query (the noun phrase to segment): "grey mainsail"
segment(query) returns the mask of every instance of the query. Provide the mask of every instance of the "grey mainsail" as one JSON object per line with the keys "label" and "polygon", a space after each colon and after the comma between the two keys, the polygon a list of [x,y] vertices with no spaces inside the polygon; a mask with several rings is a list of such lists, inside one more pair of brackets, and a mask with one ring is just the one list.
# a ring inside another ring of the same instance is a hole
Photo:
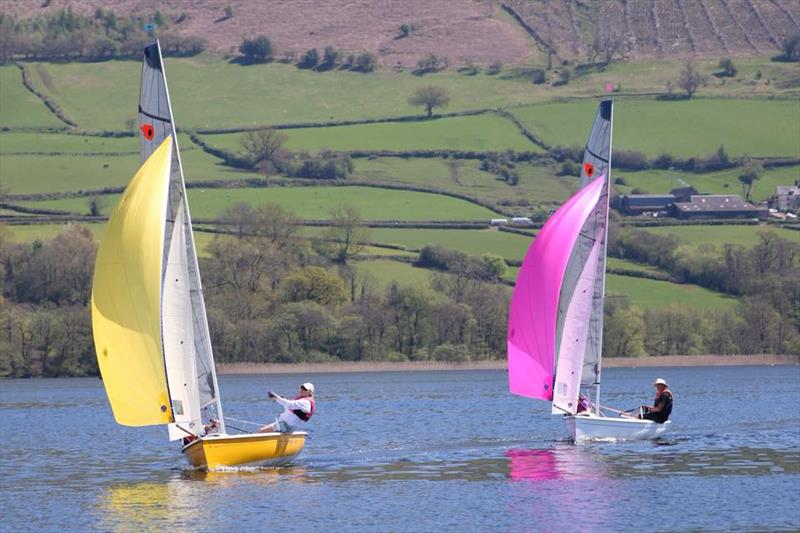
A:
{"label": "grey mainsail", "polygon": [[[581,320],[588,320],[579,381],[581,386],[599,385],[600,381],[607,232],[613,111],[612,100],[605,100],[600,103],[586,147],[581,174],[580,189],[597,179],[605,179],[599,201],[595,208],[584,224],[568,261],[559,298],[556,332],[556,347],[561,346],[565,330],[575,327],[570,323],[570,310],[575,315],[575,301],[584,298],[575,292],[589,276],[592,281],[588,289],[592,292],[590,305],[581,315]],[[577,404],[565,400],[553,403],[553,410],[573,413]],[[564,375],[564,369],[560,372],[557,360],[556,388],[560,387],[559,380],[570,381],[570,377]],[[588,266],[594,269],[590,276],[587,272],[587,261],[595,264]],[[570,363],[569,372],[578,371]]]}
{"label": "grey mainsail", "polygon": [[[186,436],[186,431],[202,433],[203,426],[216,419],[223,433],[225,428],[196,253],[176,132],[159,42],[155,42],[145,46],[138,111],[141,160],[145,161],[167,136],[172,135],[174,146],[170,177],[163,261],[164,275],[171,275],[163,283],[162,305],[171,318],[166,318],[162,324],[165,361],[176,424],[170,424],[170,439]],[[181,309],[187,311],[181,316]]]}

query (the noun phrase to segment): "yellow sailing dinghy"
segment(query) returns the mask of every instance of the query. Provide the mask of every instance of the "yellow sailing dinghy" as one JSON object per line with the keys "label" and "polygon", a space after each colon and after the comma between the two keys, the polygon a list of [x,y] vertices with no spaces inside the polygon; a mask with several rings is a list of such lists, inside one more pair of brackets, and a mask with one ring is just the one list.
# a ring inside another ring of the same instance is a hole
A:
{"label": "yellow sailing dinghy", "polygon": [[306,432],[228,434],[222,410],[183,175],[159,44],[157,40],[145,48],[139,108],[140,150],[143,163],[125,191],[108,222],[96,259],[92,293],[92,319],[95,347],[104,384],[116,422],[129,426],[167,424],[170,439],[184,442],[182,451],[192,466],[208,469],[246,465],[260,466],[287,463],[303,450]]}

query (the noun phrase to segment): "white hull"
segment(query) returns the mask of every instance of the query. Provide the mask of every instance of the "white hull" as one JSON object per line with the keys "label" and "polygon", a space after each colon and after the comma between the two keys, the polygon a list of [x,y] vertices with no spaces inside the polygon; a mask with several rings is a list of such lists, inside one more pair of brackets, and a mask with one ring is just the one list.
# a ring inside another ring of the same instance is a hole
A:
{"label": "white hull", "polygon": [[634,440],[647,440],[659,438],[668,431],[672,421],[661,424],[648,420],[643,420],[632,418],[614,418],[582,415],[580,416],[566,416],[565,420],[569,431],[575,442],[581,442],[603,440],[611,441]]}

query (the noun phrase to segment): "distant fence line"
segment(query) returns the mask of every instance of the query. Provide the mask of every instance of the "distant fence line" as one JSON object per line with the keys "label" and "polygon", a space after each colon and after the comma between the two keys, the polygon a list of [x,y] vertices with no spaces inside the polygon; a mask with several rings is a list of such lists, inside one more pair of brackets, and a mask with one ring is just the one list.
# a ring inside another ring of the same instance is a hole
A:
{"label": "distant fence line", "polygon": [[521,134],[531,142],[539,146],[545,150],[550,150],[551,146],[547,144],[526,127],[516,116],[504,109],[497,110],[497,114],[511,121],[517,128]]}
{"label": "distant fence line", "polygon": [[359,119],[347,119],[327,121],[319,121],[263,125],[223,128],[195,128],[185,130],[201,134],[218,134],[241,133],[268,128],[278,130],[287,129],[320,128],[387,123],[420,122],[427,122],[450,118],[479,115],[497,111],[489,108],[478,109],[436,114],[430,117],[423,115],[404,115],[392,117],[383,117]]}
{"label": "distant fence line", "polygon": [[14,64],[20,69],[22,76],[22,82],[26,89],[27,89],[43,102],[43,103],[57,118],[71,128],[76,128],[77,124],[69,117],[65,113],[58,104],[35,88],[29,78],[29,74],[26,66],[16,62]]}
{"label": "distant fence line", "polygon": [[[283,187],[311,187],[318,186],[341,187],[351,187],[355,186],[436,194],[460,199],[485,208],[491,211],[509,216],[510,214],[494,204],[460,193],[430,187],[366,180],[322,180],[303,178],[257,178],[253,177],[240,180],[216,180],[196,182],[187,182],[186,189],[200,189],[205,188],[220,189]],[[68,191],[57,193],[8,194],[3,198],[9,206],[14,201],[36,201],[69,198],[78,198],[121,193],[125,188],[120,186],[93,190]]]}

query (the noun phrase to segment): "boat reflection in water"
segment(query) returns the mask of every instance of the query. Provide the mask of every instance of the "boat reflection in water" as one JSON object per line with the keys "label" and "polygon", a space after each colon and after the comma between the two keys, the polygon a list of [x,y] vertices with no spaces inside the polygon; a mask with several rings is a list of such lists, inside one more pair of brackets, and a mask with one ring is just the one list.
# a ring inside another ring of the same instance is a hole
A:
{"label": "boat reflection in water", "polygon": [[[527,531],[537,530],[550,524],[571,524],[566,530],[585,531],[608,528],[615,508],[621,502],[616,486],[617,482],[609,477],[607,467],[601,457],[584,447],[565,444],[551,449],[511,449],[506,451],[508,474],[513,486],[508,496],[507,507],[513,530]],[[591,512],[576,512],[576,506],[591,508]]]}
{"label": "boat reflection in water", "polygon": [[108,487],[99,498],[102,530],[115,531],[195,531],[207,529],[220,523],[219,505],[221,494],[243,493],[253,494],[272,486],[276,489],[279,482],[284,489],[287,483],[303,483],[309,481],[304,467],[262,469],[254,468],[233,469],[229,471],[213,472],[188,469],[168,474],[162,480],[133,483],[121,483]]}
{"label": "boat reflection in water", "polygon": [[508,460],[509,478],[515,481],[527,481],[565,479],[581,480],[588,479],[601,479],[606,477],[606,468],[602,460],[588,450],[570,445],[546,449],[509,449],[506,453]]}

